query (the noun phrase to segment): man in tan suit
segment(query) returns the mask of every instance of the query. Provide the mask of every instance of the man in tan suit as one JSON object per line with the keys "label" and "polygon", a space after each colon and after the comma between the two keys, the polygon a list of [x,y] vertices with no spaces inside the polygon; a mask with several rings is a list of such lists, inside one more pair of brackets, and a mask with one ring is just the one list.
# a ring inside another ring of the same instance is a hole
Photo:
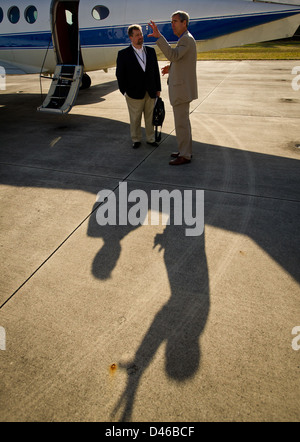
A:
{"label": "man in tan suit", "polygon": [[190,102],[198,97],[196,72],[197,54],[196,43],[193,37],[188,31],[189,15],[183,11],[178,11],[172,14],[172,28],[174,33],[179,39],[176,47],[172,48],[158,29],[155,23],[152,20],[149,24],[154,32],[147,37],[154,37],[158,39],[157,44],[171,64],[162,69],[162,75],[169,74],[168,84],[170,102],[173,108],[175,124],[176,135],[178,143],[178,152],[171,154],[175,159],[169,162],[170,165],[179,165],[191,162],[192,152],[192,136],[189,112]]}

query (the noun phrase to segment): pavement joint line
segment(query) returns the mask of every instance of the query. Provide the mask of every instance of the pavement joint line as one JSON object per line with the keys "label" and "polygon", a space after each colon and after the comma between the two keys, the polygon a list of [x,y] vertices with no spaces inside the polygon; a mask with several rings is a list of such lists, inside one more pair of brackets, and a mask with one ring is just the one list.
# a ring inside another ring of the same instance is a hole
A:
{"label": "pavement joint line", "polygon": [[36,273],[52,258],[55,254],[68,240],[84,223],[92,214],[95,210],[97,210],[99,206],[98,206],[73,230],[49,256],[37,267],[35,271],[33,271],[29,277],[11,294],[0,306],[0,310],[15,296]]}
{"label": "pavement joint line", "polygon": [[[300,203],[300,199],[283,198],[271,196],[255,194],[230,191],[230,190],[215,189],[207,187],[203,187],[200,189],[209,192],[227,194],[238,196],[250,197],[273,200],[278,201],[292,202],[296,203]],[[199,190],[199,188],[194,186],[189,185],[189,186],[183,184],[177,185],[170,183],[164,183],[147,181],[135,180],[130,180],[127,182],[136,183],[142,183],[148,186],[148,184],[162,186],[162,184],[165,186],[177,188],[181,188],[189,190]]]}
{"label": "pavement joint line", "polygon": [[209,92],[195,108],[189,113],[191,114],[197,110],[216,90],[217,89],[221,86],[224,81],[226,81],[229,76],[237,69],[238,65],[236,62],[235,65],[232,70],[230,70],[224,78]]}
{"label": "pavement joint line", "polygon": [[75,171],[48,168],[44,167],[28,165],[15,163],[11,163],[1,162],[0,160],[0,165],[2,165],[14,167],[26,168],[39,170],[43,170],[47,171],[61,173],[61,174],[80,175],[90,177],[100,178],[115,179],[117,180],[121,178],[108,175],[100,175],[94,174]]}
{"label": "pavement joint line", "polygon": [[[220,116],[220,115],[228,117],[252,118],[257,118],[262,119],[260,118],[269,119],[296,120],[300,120],[300,116],[295,116],[291,117],[279,115],[267,115],[251,114],[253,115],[246,114],[226,113],[226,114],[219,112],[221,113],[215,112],[198,111],[195,113],[203,115],[213,115]],[[194,113],[197,108],[193,111]]]}
{"label": "pavement joint line", "polygon": [[[94,174],[82,173],[74,171],[67,171],[63,170],[46,168],[42,167],[26,165],[1,162],[0,160],[0,165],[3,165],[15,167],[20,167],[32,169],[44,170],[56,172],[64,174],[77,175],[82,175],[88,177],[92,177],[102,179],[112,179],[119,180],[119,182],[123,182],[129,179],[130,182],[142,183],[146,185],[156,185],[160,186],[163,184],[159,182],[143,181],[129,178],[134,171],[158,148],[155,148],[124,178],[119,177],[115,176],[105,175],[98,175]],[[277,197],[264,195],[236,192],[228,190],[224,190],[211,188],[207,187],[203,187],[202,191],[203,190],[211,192],[222,193],[227,193],[233,195],[242,196],[246,196],[258,198],[270,199],[289,202],[294,202],[299,203],[300,199],[281,198]],[[164,183],[164,185],[175,188],[179,187],[185,189],[192,189],[196,190],[199,188],[191,185],[187,186],[183,184],[179,186],[172,183]],[[117,187],[111,191],[115,191],[119,186],[118,184]],[[93,213],[92,211],[90,215]]]}

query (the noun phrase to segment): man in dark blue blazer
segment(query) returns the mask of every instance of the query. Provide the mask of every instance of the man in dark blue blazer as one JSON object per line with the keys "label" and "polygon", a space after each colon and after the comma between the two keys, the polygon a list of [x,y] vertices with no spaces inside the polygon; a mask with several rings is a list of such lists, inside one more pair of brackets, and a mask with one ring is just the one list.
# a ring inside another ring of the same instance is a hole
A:
{"label": "man in dark blue blazer", "polygon": [[142,115],[144,114],[146,137],[147,143],[156,146],[154,128],[152,122],[153,110],[156,96],[160,96],[161,88],[160,74],[155,49],[151,47],[143,45],[144,41],[141,26],[135,24],[128,27],[128,34],[132,44],[127,48],[119,51],[117,59],[117,63],[116,74],[120,91],[126,98],[130,119],[130,131],[134,149],[140,146],[142,137],[141,123]]}

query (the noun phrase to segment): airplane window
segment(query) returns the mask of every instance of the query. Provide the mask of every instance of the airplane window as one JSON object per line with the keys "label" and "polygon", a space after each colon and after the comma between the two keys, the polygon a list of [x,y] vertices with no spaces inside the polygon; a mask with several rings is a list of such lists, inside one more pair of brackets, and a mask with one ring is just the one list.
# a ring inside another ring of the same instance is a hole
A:
{"label": "airplane window", "polygon": [[15,24],[19,21],[20,17],[20,11],[18,7],[14,6],[8,10],[8,18],[11,23]]}
{"label": "airplane window", "polygon": [[37,10],[35,6],[30,6],[26,8],[24,15],[27,22],[31,24],[35,23],[35,22],[37,19],[38,14]]}
{"label": "airplane window", "polygon": [[3,11],[1,7],[0,9],[0,24],[2,22],[3,18]]}
{"label": "airplane window", "polygon": [[73,25],[73,15],[71,11],[67,10],[65,11],[66,19],[66,20],[69,25]]}
{"label": "airplane window", "polygon": [[92,13],[93,17],[97,20],[103,20],[108,17],[108,16],[110,12],[108,8],[104,6],[100,5],[99,6],[95,6],[92,11]]}

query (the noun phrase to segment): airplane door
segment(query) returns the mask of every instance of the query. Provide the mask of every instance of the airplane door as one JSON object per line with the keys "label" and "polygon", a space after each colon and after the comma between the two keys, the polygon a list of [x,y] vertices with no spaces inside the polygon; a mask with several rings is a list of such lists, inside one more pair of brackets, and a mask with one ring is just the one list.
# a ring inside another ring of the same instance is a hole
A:
{"label": "airplane door", "polygon": [[78,16],[79,0],[53,0],[51,6],[52,33],[54,46],[57,60],[57,64],[64,64],[81,65],[82,63],[79,36],[79,21]]}
{"label": "airplane door", "polygon": [[56,113],[68,113],[71,109],[76,99],[80,87],[82,83],[83,71],[83,64],[81,55],[79,33],[79,23],[78,16],[79,0],[53,0],[51,6],[52,33],[53,43],[57,60],[57,64],[49,91],[42,105],[38,109],[38,111]]}

